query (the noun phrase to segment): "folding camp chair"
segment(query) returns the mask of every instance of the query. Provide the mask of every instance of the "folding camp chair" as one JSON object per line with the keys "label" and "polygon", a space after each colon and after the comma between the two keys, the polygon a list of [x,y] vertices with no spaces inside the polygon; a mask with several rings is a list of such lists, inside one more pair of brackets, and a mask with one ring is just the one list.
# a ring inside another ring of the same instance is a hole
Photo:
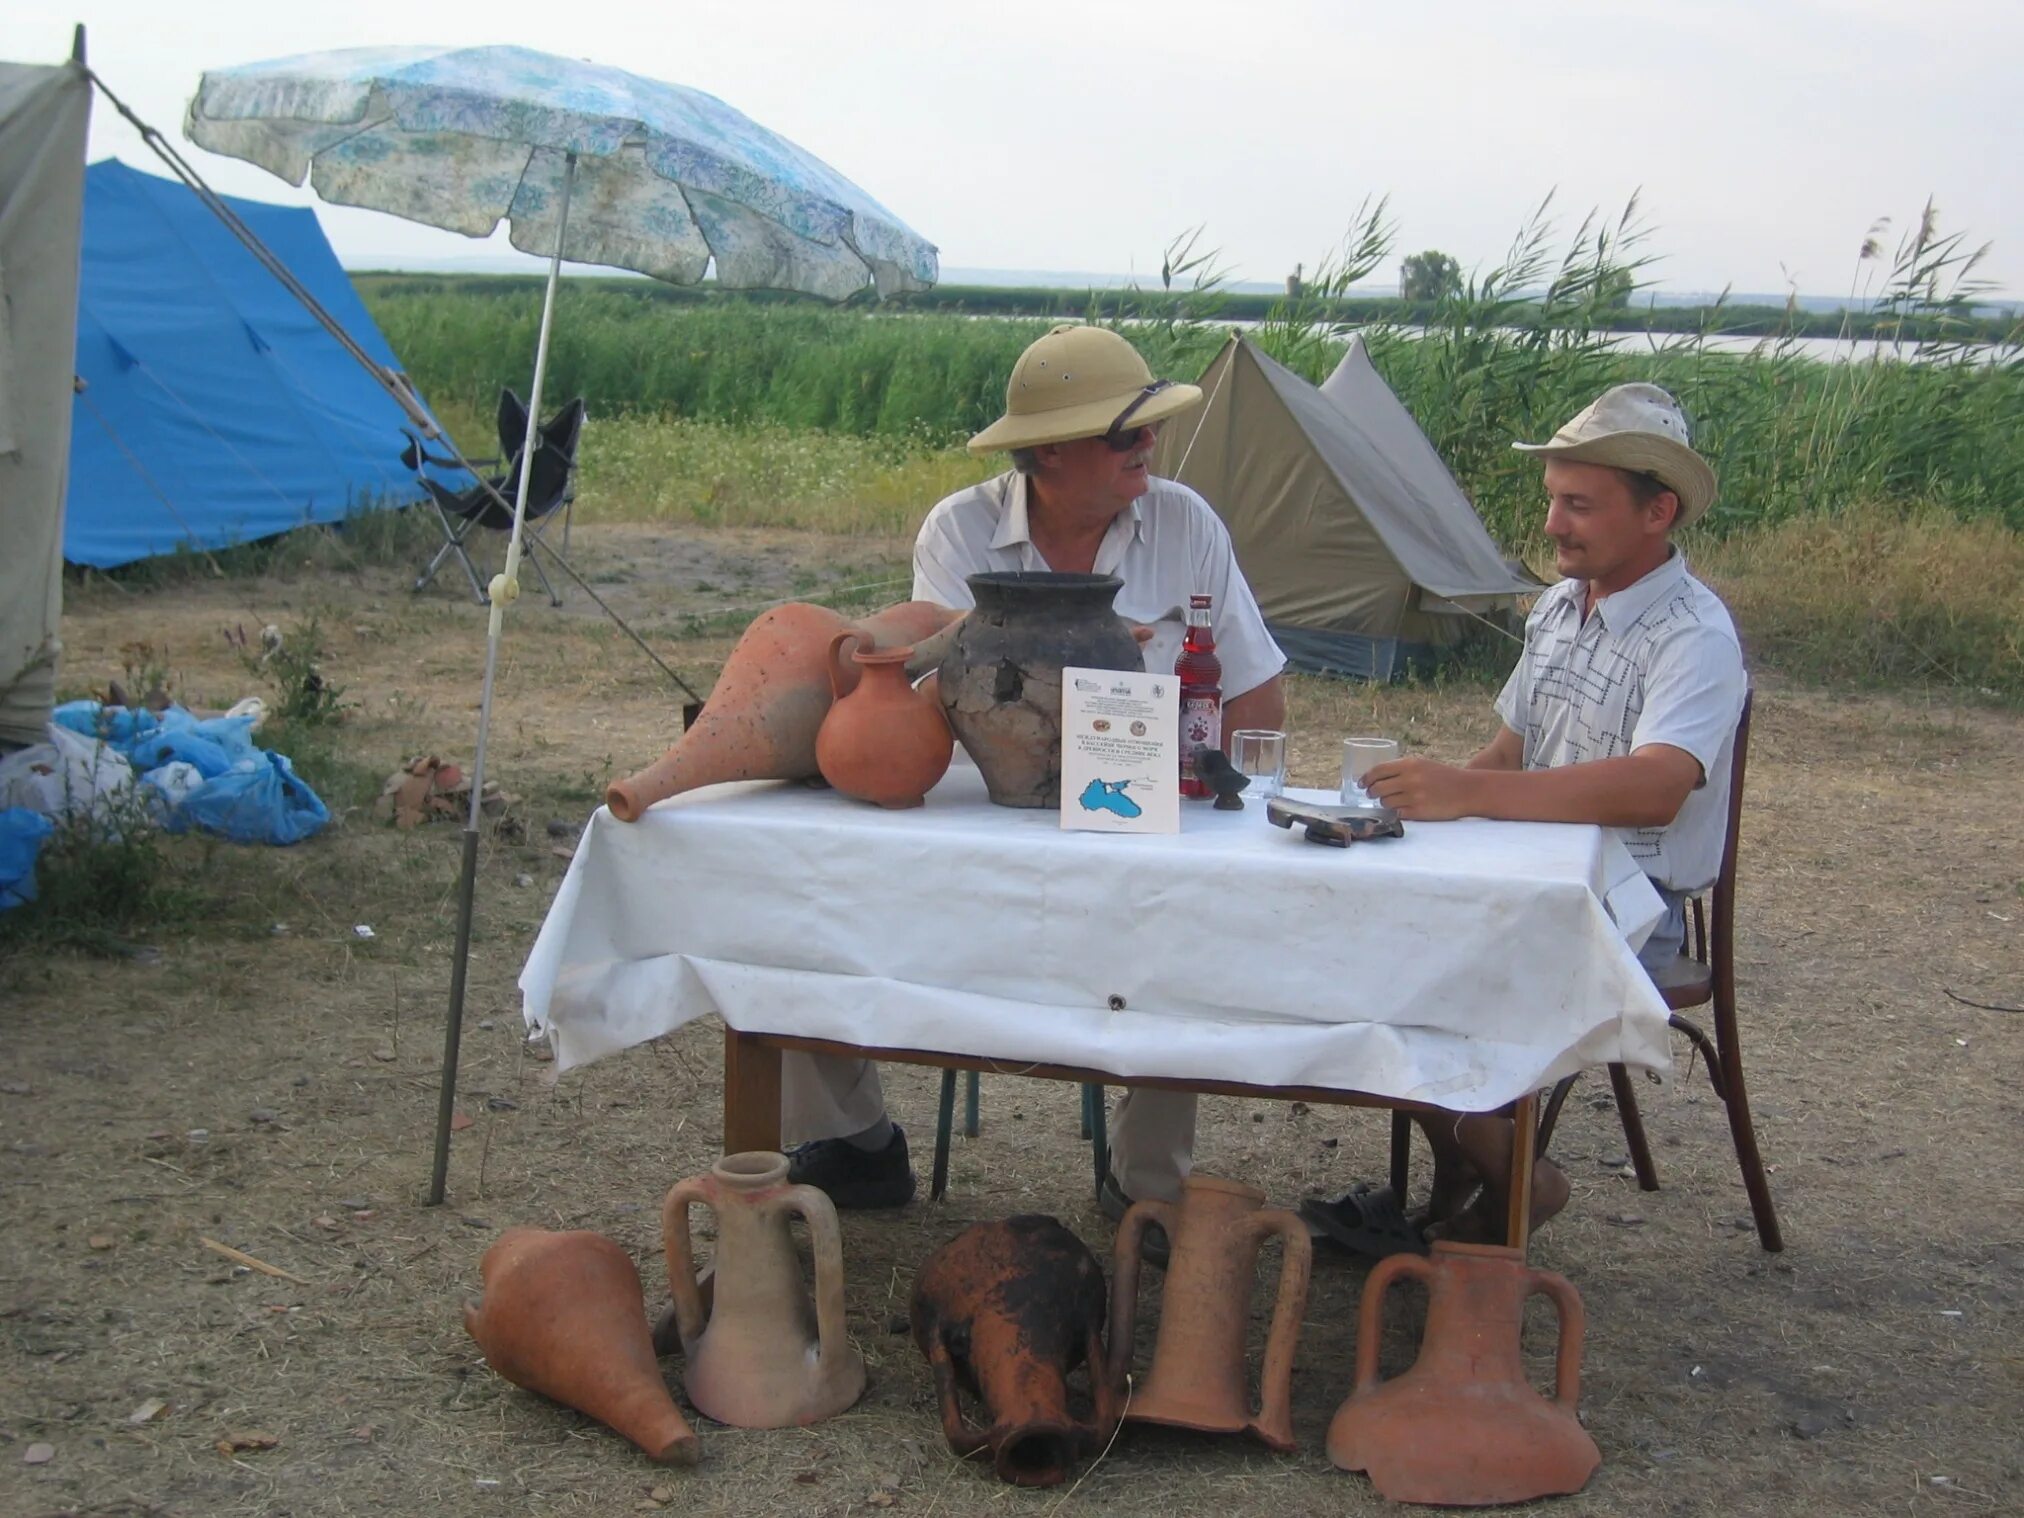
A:
{"label": "folding camp chair", "polygon": [[[473,462],[484,465],[506,462],[506,471],[490,479],[491,490],[479,484],[460,492],[450,490],[424,470],[426,463],[448,468],[456,462],[427,452],[413,434],[401,456],[428,492],[446,541],[413,584],[417,593],[430,584],[446,560],[454,557],[461,565],[480,605],[488,600],[484,584],[464,545],[476,529],[505,532],[511,529],[528,424],[525,406],[509,388],[501,391],[497,423],[502,453],[496,458]],[[544,533],[558,512],[564,518],[564,543],[573,511],[575,464],[586,408],[580,397],[568,403],[540,428],[530,473],[523,531],[546,551],[555,552],[545,541]],[[530,543],[529,559],[553,606],[562,603]],[[493,492],[510,504],[502,508]]]}

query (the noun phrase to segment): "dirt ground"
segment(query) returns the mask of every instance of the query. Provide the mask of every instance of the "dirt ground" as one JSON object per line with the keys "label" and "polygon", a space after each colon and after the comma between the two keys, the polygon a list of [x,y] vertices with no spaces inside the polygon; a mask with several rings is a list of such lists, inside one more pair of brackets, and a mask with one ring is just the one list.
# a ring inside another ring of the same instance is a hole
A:
{"label": "dirt ground", "polygon": [[[873,1378],[858,1408],[811,1429],[757,1434],[702,1423],[703,1464],[665,1473],[592,1422],[506,1384],[484,1367],[459,1318],[485,1247],[510,1223],[602,1230],[626,1246],[660,1306],[659,1197],[719,1148],[719,1029],[704,1024],[560,1078],[523,1043],[514,980],[603,780],[644,763],[674,736],[680,693],[575,591],[561,614],[530,597],[509,616],[491,771],[519,800],[520,832],[486,842],[467,1018],[448,1206],[423,1207],[452,940],[456,828],[393,831],[356,808],[373,778],[414,752],[469,759],[485,616],[444,589],[410,597],[400,571],[307,568],[288,577],[75,591],[63,626],[72,692],[102,685],[137,638],[166,650],[178,695],[214,707],[255,689],[220,629],[319,618],[346,701],[350,807],[327,835],[286,852],[179,842],[214,898],[202,922],[118,959],[18,954],[0,965],[0,1515],[474,1515],[658,1510],[706,1513],[1378,1512],[1385,1504],[1322,1455],[1326,1422],[1349,1388],[1362,1267],[1318,1262],[1294,1387],[1300,1450],[1280,1457],[1244,1441],[1129,1431],[1071,1488],[1016,1492],[945,1450],[923,1361],[896,1326],[925,1253],[973,1220],[1051,1211],[1104,1252],[1071,1090],[1007,1077],[984,1081],[982,1137],[958,1141],[948,1201],[844,1219],[850,1322]],[[1789,1248],[1774,1257],[1757,1248],[1719,1105],[1699,1074],[1642,1092],[1665,1189],[1639,1193],[1603,1085],[1579,1087],[1554,1148],[1575,1181],[1572,1207],[1536,1240],[1535,1259],[1576,1283],[1589,1313],[1582,1410],[1605,1460],[1586,1492],[1542,1507],[1570,1515],[2024,1511],[2024,950],[2024,718],[1908,697],[1848,697],[1762,684],[1743,845],[1740,975],[1751,1086]],[[720,623],[773,596],[822,594],[904,576],[899,546],[782,535],[581,529],[572,548],[593,584],[693,681],[709,678],[728,644]],[[1386,1124],[1375,1114],[1216,1099],[1204,1102],[1201,1167],[1258,1182],[1282,1202],[1383,1173]],[[1481,684],[1378,690],[1296,681],[1294,779],[1324,784],[1336,735],[1369,722],[1436,756],[1464,756],[1492,721]],[[888,1086],[926,1172],[935,1077],[897,1070]],[[1404,1365],[1423,1310],[1414,1292],[1395,1298],[1385,1361]],[[1528,1360],[1544,1379],[1553,1341],[1543,1307],[1527,1333]],[[291,1278],[237,1268],[205,1239],[254,1255]]]}

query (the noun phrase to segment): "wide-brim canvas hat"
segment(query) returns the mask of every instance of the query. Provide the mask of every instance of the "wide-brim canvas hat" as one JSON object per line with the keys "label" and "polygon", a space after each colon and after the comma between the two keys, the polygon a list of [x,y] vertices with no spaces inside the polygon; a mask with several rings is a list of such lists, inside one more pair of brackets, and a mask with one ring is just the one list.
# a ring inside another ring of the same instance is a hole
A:
{"label": "wide-brim canvas hat", "polygon": [[1607,390],[1543,444],[1513,443],[1512,448],[1543,456],[1613,467],[1653,476],[1676,493],[1681,505],[1674,527],[1684,527],[1703,515],[1715,499],[1718,486],[1714,468],[1692,448],[1687,418],[1677,399],[1660,387],[1644,383],[1627,383]]}
{"label": "wide-brim canvas hat", "polygon": [[968,449],[973,455],[1102,436],[1127,414],[1131,426],[1154,424],[1197,405],[1203,395],[1192,383],[1156,382],[1144,360],[1124,337],[1101,327],[1061,324],[1028,346],[1016,362],[1007,385],[1005,414],[969,440]]}

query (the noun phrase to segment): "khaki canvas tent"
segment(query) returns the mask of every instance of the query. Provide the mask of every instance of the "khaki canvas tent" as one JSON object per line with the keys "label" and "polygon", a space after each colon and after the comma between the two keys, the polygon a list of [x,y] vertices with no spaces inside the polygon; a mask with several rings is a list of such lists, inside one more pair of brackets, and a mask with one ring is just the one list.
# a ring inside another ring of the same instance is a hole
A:
{"label": "khaki canvas tent", "polygon": [[1319,389],[1265,354],[1241,334],[1234,333],[1198,381],[1207,397],[1200,410],[1162,429],[1153,472],[1186,483],[1209,499],[1230,530],[1238,558],[1271,629],[1295,668],[1386,680],[1459,639],[1472,616],[1504,609],[1541,586],[1522,570],[1508,564],[1430,442],[1372,365],[1359,337]]}
{"label": "khaki canvas tent", "polygon": [[81,211],[91,88],[80,58],[51,68],[0,62],[0,540],[7,548],[0,556],[0,746],[41,742],[53,699],[62,593],[63,506],[71,420]]}

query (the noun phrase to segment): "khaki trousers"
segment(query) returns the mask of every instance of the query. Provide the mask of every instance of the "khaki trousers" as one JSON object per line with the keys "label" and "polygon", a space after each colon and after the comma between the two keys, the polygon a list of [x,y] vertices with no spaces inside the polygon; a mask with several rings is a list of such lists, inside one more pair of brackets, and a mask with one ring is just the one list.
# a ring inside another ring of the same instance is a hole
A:
{"label": "khaki trousers", "polygon": [[[1132,1200],[1178,1200],[1180,1182],[1190,1169],[1198,1100],[1192,1093],[1127,1089],[1117,1100],[1108,1122],[1111,1168],[1121,1190]],[[872,1126],[884,1115],[885,1105],[877,1066],[865,1059],[788,1051],[782,1055],[782,1131],[785,1144],[852,1135]]]}

